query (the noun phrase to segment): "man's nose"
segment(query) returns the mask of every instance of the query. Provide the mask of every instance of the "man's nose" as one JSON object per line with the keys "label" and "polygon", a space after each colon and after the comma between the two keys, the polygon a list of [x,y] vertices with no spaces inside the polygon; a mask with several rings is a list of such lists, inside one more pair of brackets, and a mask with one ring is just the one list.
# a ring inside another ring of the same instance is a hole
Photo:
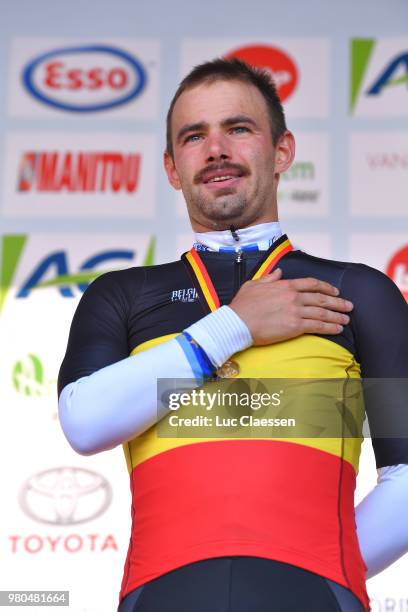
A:
{"label": "man's nose", "polygon": [[211,162],[228,159],[231,157],[231,153],[229,144],[226,135],[222,133],[216,133],[207,135],[206,144],[206,149],[205,153],[207,162]]}

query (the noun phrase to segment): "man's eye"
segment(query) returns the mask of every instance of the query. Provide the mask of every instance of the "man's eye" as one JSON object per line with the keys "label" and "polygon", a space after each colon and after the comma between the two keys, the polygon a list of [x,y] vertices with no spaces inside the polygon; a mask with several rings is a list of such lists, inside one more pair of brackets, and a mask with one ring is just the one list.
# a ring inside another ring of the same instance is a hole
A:
{"label": "man's eye", "polygon": [[234,126],[231,130],[232,132],[237,133],[242,133],[249,132],[249,129],[245,126]]}
{"label": "man's eye", "polygon": [[201,137],[201,134],[198,134],[194,133],[196,134],[191,134],[186,137],[184,141],[185,143],[198,141]]}

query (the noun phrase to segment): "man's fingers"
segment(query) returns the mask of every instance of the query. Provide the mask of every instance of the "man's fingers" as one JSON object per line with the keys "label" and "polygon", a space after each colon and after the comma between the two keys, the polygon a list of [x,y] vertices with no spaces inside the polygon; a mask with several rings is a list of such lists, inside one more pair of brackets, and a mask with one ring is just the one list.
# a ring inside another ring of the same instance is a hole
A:
{"label": "man's fingers", "polygon": [[305,292],[313,292],[320,293],[333,296],[337,296],[339,294],[339,290],[335,287],[327,282],[323,281],[313,278],[298,278],[290,281],[293,288],[298,291]]}
{"label": "man's fingers", "polygon": [[301,316],[305,319],[337,324],[341,325],[345,325],[349,323],[350,319],[348,315],[337,312],[325,308],[306,306],[301,309]]}
{"label": "man's fingers", "polygon": [[282,276],[282,269],[280,268],[276,268],[275,270],[268,275],[266,276],[268,276],[274,280],[279,280]]}
{"label": "man's fingers", "polygon": [[303,319],[301,325],[302,329],[302,333],[333,335],[340,334],[343,330],[343,326],[339,324],[331,323],[322,321],[318,321],[311,319]]}
{"label": "man's fingers", "polygon": [[262,283],[263,284],[268,283],[275,282],[281,279],[282,277],[282,271],[280,268],[276,268],[274,271],[261,278],[254,282]]}
{"label": "man's fingers", "polygon": [[239,290],[230,305],[247,325],[251,333],[255,345],[262,345],[277,342],[304,334],[335,335],[340,334],[350,321],[348,314],[353,308],[353,304],[339,296],[339,290],[329,283],[314,278],[288,279],[282,278],[282,270],[277,268],[274,272],[260,279],[247,281]]}
{"label": "man's fingers", "polygon": [[[353,306],[352,303],[345,300],[330,302],[326,300],[326,296],[331,297],[339,296],[339,290],[329,283],[311,277],[287,280],[282,280],[282,287],[295,291],[301,294],[303,304],[308,305],[313,305],[347,311],[351,310]],[[282,272],[279,267],[270,274],[254,282],[265,284],[270,284],[282,279]],[[316,298],[311,298],[312,295],[319,296]],[[305,300],[303,294],[308,294]]]}
{"label": "man's fingers", "polygon": [[320,307],[326,309],[343,312],[350,312],[353,308],[353,304],[349,301],[342,298],[334,297],[318,293],[301,292],[300,297],[301,303],[305,306],[309,306]]}

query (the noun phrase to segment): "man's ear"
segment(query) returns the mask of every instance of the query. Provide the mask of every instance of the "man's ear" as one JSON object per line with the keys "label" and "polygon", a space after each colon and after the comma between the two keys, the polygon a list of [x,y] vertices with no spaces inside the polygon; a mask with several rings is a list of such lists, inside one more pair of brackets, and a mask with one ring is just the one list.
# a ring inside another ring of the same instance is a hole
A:
{"label": "man's ear", "polygon": [[287,130],[279,139],[275,147],[275,172],[280,174],[288,170],[293,162],[295,155],[295,141],[294,137],[292,133]]}
{"label": "man's ear", "polygon": [[164,162],[164,167],[169,181],[173,188],[177,190],[181,190],[181,185],[177,171],[175,167],[174,161],[172,157],[166,149],[163,156]]}

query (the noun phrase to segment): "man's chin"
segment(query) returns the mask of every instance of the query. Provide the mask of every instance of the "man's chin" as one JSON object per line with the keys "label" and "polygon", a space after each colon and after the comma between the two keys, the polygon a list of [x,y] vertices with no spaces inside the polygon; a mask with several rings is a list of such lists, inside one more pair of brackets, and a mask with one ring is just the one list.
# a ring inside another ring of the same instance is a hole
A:
{"label": "man's chin", "polygon": [[207,198],[199,198],[190,204],[189,209],[190,218],[201,225],[209,227],[215,230],[227,229],[232,225],[236,225],[240,220],[245,222],[245,218],[248,207],[246,198],[238,198],[231,188],[224,188],[217,191],[217,197]]}
{"label": "man's chin", "polygon": [[216,199],[220,197],[237,194],[236,193],[236,189],[233,187],[220,187],[215,191],[214,196],[215,200]]}
{"label": "man's chin", "polygon": [[204,214],[221,218],[239,215],[243,213],[247,207],[247,201],[243,198],[238,198],[235,192],[228,188],[226,188],[219,191],[215,197],[202,203],[201,209]]}
{"label": "man's chin", "polygon": [[227,223],[231,224],[235,222],[243,217],[245,211],[245,207],[227,206],[222,207],[215,207],[210,210],[203,211],[203,216],[209,220]]}
{"label": "man's chin", "polygon": [[200,224],[211,228],[218,231],[222,230],[229,229],[232,225],[236,227],[243,227],[247,224],[242,211],[222,210],[224,211],[211,211],[211,213],[204,215],[200,215]]}

